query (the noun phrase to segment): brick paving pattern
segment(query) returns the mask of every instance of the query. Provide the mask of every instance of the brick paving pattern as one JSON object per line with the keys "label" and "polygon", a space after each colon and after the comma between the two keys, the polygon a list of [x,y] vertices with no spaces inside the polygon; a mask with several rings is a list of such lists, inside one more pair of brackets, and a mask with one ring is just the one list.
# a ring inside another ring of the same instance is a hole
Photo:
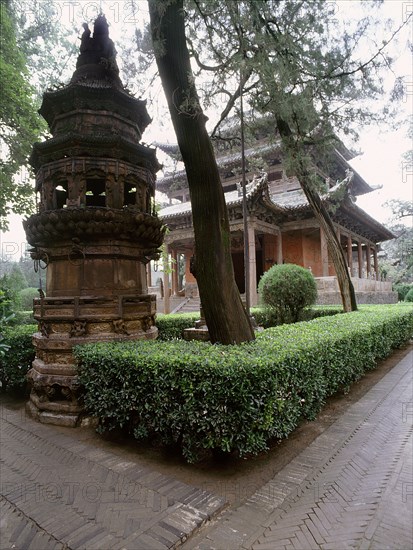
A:
{"label": "brick paving pattern", "polygon": [[238,508],[227,512],[197,535],[182,545],[186,549],[244,549],[265,550],[288,549],[305,550],[309,549],[340,550],[345,548],[407,550],[413,549],[413,468],[412,461],[413,441],[412,436],[413,402],[412,371],[413,353],[411,352],[359,401],[351,406],[348,411],[272,479]]}
{"label": "brick paving pattern", "polygon": [[49,426],[36,423],[26,417],[23,412],[3,408],[1,424],[1,476],[0,525],[1,529],[0,546],[2,550],[15,548],[21,550],[77,549],[118,550],[162,549],[175,547],[224,505],[224,500],[209,493],[148,469],[144,469],[105,450],[97,449],[90,443],[79,442]]}

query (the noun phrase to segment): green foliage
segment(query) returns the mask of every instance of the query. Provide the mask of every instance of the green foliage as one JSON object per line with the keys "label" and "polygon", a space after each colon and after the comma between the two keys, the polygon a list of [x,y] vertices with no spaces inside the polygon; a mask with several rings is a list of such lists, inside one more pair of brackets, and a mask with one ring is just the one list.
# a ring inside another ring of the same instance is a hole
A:
{"label": "green foliage", "polygon": [[28,286],[26,278],[21,269],[18,263],[14,263],[8,273],[5,273],[0,279],[0,287],[8,289],[13,293],[17,293]]}
{"label": "green foliage", "polygon": [[[22,166],[27,165],[33,142],[38,140],[44,125],[37,114],[34,98],[35,92],[34,88],[29,82],[29,74],[26,64],[26,59],[16,41],[16,27],[7,5],[3,2],[0,7],[2,30],[0,38],[0,79],[2,83],[2,100],[0,106],[1,143],[3,152],[0,162],[0,184],[2,191],[0,201],[0,227],[7,228],[6,216],[12,211],[22,214],[28,214],[33,209],[33,188],[28,173],[23,174],[20,170]],[[16,177],[20,172],[19,182]]]}
{"label": "green foliage", "polygon": [[10,319],[13,315],[12,306],[12,301],[9,292],[0,288],[0,327],[5,326]]}
{"label": "green foliage", "polygon": [[407,293],[404,299],[405,302],[413,302],[413,288],[410,288],[410,289]]}
{"label": "green foliage", "polygon": [[33,309],[33,300],[39,297],[38,288],[29,287],[19,291],[18,295],[19,303],[21,310],[25,311],[29,311]]}
{"label": "green foliage", "polygon": [[46,286],[46,269],[41,269],[37,272],[34,271],[34,263],[32,259],[28,257],[21,257],[17,263],[4,257],[0,263],[0,282],[5,274],[9,276],[17,269],[20,271],[25,280],[25,284],[18,289],[29,287],[39,288],[40,284],[40,276],[42,281],[41,285],[44,289]]}
{"label": "green foliage", "polygon": [[0,106],[0,117],[2,156],[0,163],[0,184],[2,192],[0,196],[0,228],[7,229],[8,225],[7,217],[10,212],[26,215],[34,210],[34,190],[28,160],[34,142],[38,141],[47,130],[47,125],[37,112],[41,99],[41,93],[48,87],[59,82],[66,67],[68,59],[77,49],[76,43],[71,44],[66,37],[73,32],[60,25],[58,15],[59,9],[53,0],[44,0],[37,2],[26,0],[5,0],[0,5],[1,26],[0,47],[0,79],[2,83],[2,100]]}
{"label": "green foliage", "polygon": [[385,270],[388,279],[392,280],[395,284],[410,283],[413,281],[413,228],[400,223],[390,227],[391,231],[396,235],[395,239],[386,242],[381,245],[385,254],[385,258],[381,260],[381,270]]}
{"label": "green foliage", "polygon": [[361,311],[268,329],[258,335],[256,341],[236,346],[213,345],[201,342],[171,341],[167,342],[147,341],[120,343],[93,344],[75,348],[80,380],[84,387],[84,402],[89,413],[99,418],[101,431],[122,427],[137,438],[154,438],[165,444],[179,445],[187,461],[195,461],[207,450],[236,451],[241,456],[264,451],[270,439],[287,437],[302,418],[314,419],[328,396],[347,387],[369,369],[374,368],[376,360],[386,356],[410,337],[413,330],[413,309],[406,305],[390,306],[364,306]]}
{"label": "green foliage", "polygon": [[26,379],[26,375],[35,356],[35,351],[32,342],[32,335],[37,329],[36,325],[8,327],[2,330],[2,339],[0,343],[7,346],[8,350],[1,359],[0,364],[0,391],[13,391],[24,392],[27,386]]}
{"label": "green foliage", "polygon": [[[251,313],[255,319],[258,326],[265,328],[269,328],[281,324],[277,314],[273,308],[265,307],[255,307],[251,309]],[[304,308],[300,314],[299,321],[309,321],[317,318],[339,314],[343,312],[342,308],[339,306],[314,306],[312,307]]]}
{"label": "green foliage", "polygon": [[[158,339],[163,341],[168,340],[183,339],[183,329],[194,327],[194,324],[200,317],[199,313],[186,313],[184,314],[158,314],[156,318],[156,325],[159,331],[158,335]],[[276,313],[270,308],[255,307],[251,309],[251,314],[253,315],[258,326],[266,328],[279,325],[280,322]],[[342,313],[342,308],[335,306],[318,306],[311,308],[306,308],[300,313],[300,321],[308,321],[320,317]]]}
{"label": "green foliage", "polygon": [[269,308],[272,308],[281,323],[298,321],[301,312],[307,307],[315,303],[317,296],[317,289],[315,279],[310,271],[300,266],[292,264],[284,264],[282,265],[275,265],[265,272],[260,281],[258,289],[263,304]]}
{"label": "green foliage", "polygon": [[181,339],[182,337],[183,330],[194,326],[195,321],[199,319],[200,317],[199,313],[187,313],[183,314],[158,314],[156,318],[156,325],[159,331],[158,338],[160,340],[164,340]]}
{"label": "green foliage", "polygon": [[11,270],[0,278],[0,289],[2,292],[3,299],[1,301],[4,315],[6,308],[10,313],[21,309],[20,292],[27,287],[27,281],[18,264],[17,263],[13,263]]}
{"label": "green foliage", "polygon": [[393,284],[393,289],[396,293],[397,291],[399,301],[404,301],[406,296],[408,293],[413,287],[411,284],[403,283],[395,283],[397,284]]}

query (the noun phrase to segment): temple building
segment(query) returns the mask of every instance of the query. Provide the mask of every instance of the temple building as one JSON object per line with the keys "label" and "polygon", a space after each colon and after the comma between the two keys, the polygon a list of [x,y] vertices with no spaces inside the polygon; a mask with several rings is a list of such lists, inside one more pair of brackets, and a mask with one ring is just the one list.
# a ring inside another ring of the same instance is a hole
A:
{"label": "temple building", "polygon": [[[280,141],[268,139],[268,132],[259,128],[245,152],[247,168],[247,226],[249,246],[250,305],[258,304],[257,285],[262,274],[275,264],[293,263],[310,269],[316,278],[318,289],[318,304],[340,304],[341,300],[334,268],[327,249],[326,239],[311,209],[296,177],[292,174],[287,174],[282,162]],[[378,263],[378,253],[381,242],[394,238],[393,233],[356,205],[357,198],[374,190],[348,163],[355,156],[339,142],[329,159],[328,170],[314,162],[314,170],[320,180],[322,200],[328,208],[346,257],[348,266],[359,303],[392,303],[397,301],[397,295],[392,291],[391,282],[381,280]],[[165,242],[174,264],[184,263],[184,284],[179,282],[178,269],[174,269],[170,278],[164,276],[164,295],[171,296],[170,310],[179,311],[182,300],[198,295],[196,282],[190,271],[190,259],[194,252],[194,239],[189,192],[185,171],[177,171],[157,180],[157,189],[168,196],[170,204],[160,209],[159,216],[169,229]],[[232,256],[236,281],[242,295],[245,291],[241,156],[239,145],[235,148],[225,146],[217,151],[217,162],[220,172],[229,214],[232,243]],[[179,154],[176,147],[157,144],[167,153],[176,158]]]}

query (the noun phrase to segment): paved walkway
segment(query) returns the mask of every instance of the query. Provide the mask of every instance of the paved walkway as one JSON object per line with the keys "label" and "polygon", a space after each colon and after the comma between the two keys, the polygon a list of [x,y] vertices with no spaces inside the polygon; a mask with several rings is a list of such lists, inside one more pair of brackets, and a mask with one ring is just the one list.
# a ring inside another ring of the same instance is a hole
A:
{"label": "paved walkway", "polygon": [[340,418],[272,479],[237,509],[229,511],[183,545],[184,549],[238,549],[272,550],[281,549],[324,549],[341,550],[345,548],[407,550],[413,549],[413,486],[412,441],[413,399],[412,376],[413,352],[411,352],[359,401],[351,406]]}
{"label": "paved walkway", "polygon": [[173,548],[224,506],[224,500],[207,492],[190,486],[157,472],[139,467],[136,463],[122,460],[119,456],[86,442],[80,442],[70,436],[70,430],[64,433],[52,426],[40,424],[26,417],[23,410],[15,411],[2,407],[0,441],[1,476],[0,519],[0,550],[18,549],[47,550],[51,549],[142,550]]}
{"label": "paved walkway", "polygon": [[52,426],[39,424],[26,417],[23,412],[2,407],[1,430],[1,450],[0,549],[43,550],[55,549],[143,550],[173,548],[182,545],[185,550],[226,549],[326,549],[363,548],[401,550],[413,549],[412,516],[413,487],[412,444],[413,395],[411,370],[413,355],[411,351],[396,367],[269,482],[237,508],[226,511],[223,499],[154,471],[143,468],[89,442],[79,441]]}

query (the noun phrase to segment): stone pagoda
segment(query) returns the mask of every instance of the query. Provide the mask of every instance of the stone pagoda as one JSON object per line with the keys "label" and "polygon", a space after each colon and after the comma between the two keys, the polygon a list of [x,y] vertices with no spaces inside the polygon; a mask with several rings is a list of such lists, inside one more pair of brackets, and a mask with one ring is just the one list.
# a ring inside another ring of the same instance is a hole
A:
{"label": "stone pagoda", "polygon": [[95,20],[93,36],[85,23],[75,72],[68,84],[46,92],[39,112],[48,123],[52,137],[34,145],[31,162],[36,174],[36,191],[40,196],[37,213],[24,222],[27,237],[35,263],[47,266],[46,295],[40,288],[40,298],[34,301],[34,314],[40,329],[34,336],[36,357],[29,372],[31,392],[27,410],[42,422],[71,426],[77,425],[83,416],[72,350],[73,346],[90,342],[153,339],[158,335],[154,320],[156,310],[155,296],[148,295],[146,276],[146,263],[159,257],[159,248],[163,241],[164,229],[154,210],[155,175],[160,167],[153,149],[139,143],[143,132],[151,120],[144,102],[133,97],[123,86],[119,76],[114,45],[109,36],[108,25],[103,14]]}

